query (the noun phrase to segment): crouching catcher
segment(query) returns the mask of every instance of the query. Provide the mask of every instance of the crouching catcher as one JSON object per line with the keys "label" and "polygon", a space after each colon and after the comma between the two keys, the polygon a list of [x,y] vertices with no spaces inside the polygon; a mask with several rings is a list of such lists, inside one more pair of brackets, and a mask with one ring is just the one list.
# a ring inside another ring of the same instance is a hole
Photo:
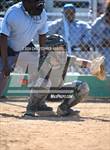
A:
{"label": "crouching catcher", "polygon": [[[71,114],[72,113],[77,113],[77,110],[71,109],[73,107],[80,102],[84,100],[87,96],[89,92],[89,87],[87,83],[82,81],[76,80],[72,82],[66,83],[64,83],[64,81],[69,65],[75,64],[81,66],[79,67],[89,68],[92,74],[97,76],[100,79],[104,80],[105,76],[104,69],[102,74],[102,67],[101,67],[104,61],[104,57],[103,56],[99,58],[92,60],[87,60],[79,58],[75,56],[68,56],[66,49],[67,49],[65,40],[64,40],[62,36],[56,35],[51,35],[47,37],[47,40],[45,50],[43,50],[40,56],[39,63],[39,67],[41,71],[40,77],[36,80],[31,92],[26,111],[25,115],[31,116],[35,116],[35,114],[39,111],[52,111],[52,108],[46,105],[46,101],[49,100],[50,96],[55,95],[59,95],[59,96],[62,100],[61,104],[58,106],[57,111],[58,116],[67,116]],[[45,75],[45,71],[46,73],[48,67],[50,67],[50,70],[46,76]],[[45,67],[42,67],[43,63],[45,63]],[[101,71],[101,75],[103,76],[100,76],[100,70]]]}

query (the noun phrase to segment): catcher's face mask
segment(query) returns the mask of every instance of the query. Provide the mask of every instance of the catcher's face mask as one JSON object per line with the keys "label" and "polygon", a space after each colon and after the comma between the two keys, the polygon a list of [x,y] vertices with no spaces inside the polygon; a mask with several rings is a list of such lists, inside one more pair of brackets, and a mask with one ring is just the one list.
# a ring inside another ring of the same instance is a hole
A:
{"label": "catcher's face mask", "polygon": [[59,66],[62,64],[65,64],[66,59],[67,59],[66,44],[66,43],[62,36],[55,34],[53,35],[47,36],[47,40],[46,42],[47,50],[49,47],[49,52],[48,50],[49,54],[49,63],[53,65],[54,66],[60,65]]}

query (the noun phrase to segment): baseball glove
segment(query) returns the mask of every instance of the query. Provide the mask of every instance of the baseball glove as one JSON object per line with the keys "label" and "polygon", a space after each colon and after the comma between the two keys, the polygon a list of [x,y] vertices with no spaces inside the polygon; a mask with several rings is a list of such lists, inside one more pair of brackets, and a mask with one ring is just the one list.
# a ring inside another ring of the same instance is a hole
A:
{"label": "baseball glove", "polygon": [[96,76],[97,78],[101,80],[105,80],[106,78],[105,70],[104,65],[104,58],[105,60],[104,56],[100,56],[102,57],[97,57],[97,58],[92,60],[90,70],[92,75]]}

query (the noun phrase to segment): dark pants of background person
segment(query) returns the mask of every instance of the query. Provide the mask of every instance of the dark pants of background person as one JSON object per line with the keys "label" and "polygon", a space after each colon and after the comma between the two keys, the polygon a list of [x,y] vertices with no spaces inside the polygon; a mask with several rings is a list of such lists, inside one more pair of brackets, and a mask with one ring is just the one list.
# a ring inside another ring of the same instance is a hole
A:
{"label": "dark pants of background person", "polygon": [[[0,53],[0,97],[3,96],[4,91],[7,85],[7,84],[9,77],[4,77],[2,72],[3,66],[1,55]],[[8,47],[8,64],[11,70],[15,69],[13,68],[17,60],[17,58],[19,54],[19,52],[16,52],[12,50],[12,49]],[[33,48],[31,47],[35,47],[32,42],[30,44],[25,47],[29,47],[31,49]]]}

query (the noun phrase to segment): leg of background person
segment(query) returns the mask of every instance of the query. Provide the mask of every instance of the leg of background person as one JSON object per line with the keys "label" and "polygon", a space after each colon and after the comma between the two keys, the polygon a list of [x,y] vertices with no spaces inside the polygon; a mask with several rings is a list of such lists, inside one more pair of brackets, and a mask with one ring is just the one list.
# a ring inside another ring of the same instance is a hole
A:
{"label": "leg of background person", "polygon": [[3,93],[5,89],[7,84],[8,78],[4,78],[2,73],[0,73],[0,97],[3,96]]}
{"label": "leg of background person", "polygon": [[[0,59],[0,97],[3,96],[4,91],[6,87],[8,80],[8,78],[4,78],[2,72],[1,73],[2,69],[2,66],[3,68],[1,57]],[[9,65],[11,69],[13,65],[14,67],[15,62],[16,64],[17,59],[17,55],[15,56],[10,56],[12,55],[13,55],[14,51],[8,47],[8,50],[10,57],[8,59]],[[28,45],[26,46],[30,48],[29,50],[31,50],[35,47],[32,42]]]}
{"label": "leg of background person", "polygon": [[[7,84],[9,77],[5,78],[4,76],[3,78],[2,69],[3,67],[1,57],[0,60],[0,96],[3,96],[3,94],[7,85]],[[8,61],[10,69],[12,68],[13,64],[14,64],[16,59],[15,60],[15,56],[10,56],[8,59]]]}
{"label": "leg of background person", "polygon": [[1,57],[0,59],[0,97],[3,96],[3,92],[6,86],[7,82],[7,78],[4,78],[2,72],[2,66],[3,68]]}

